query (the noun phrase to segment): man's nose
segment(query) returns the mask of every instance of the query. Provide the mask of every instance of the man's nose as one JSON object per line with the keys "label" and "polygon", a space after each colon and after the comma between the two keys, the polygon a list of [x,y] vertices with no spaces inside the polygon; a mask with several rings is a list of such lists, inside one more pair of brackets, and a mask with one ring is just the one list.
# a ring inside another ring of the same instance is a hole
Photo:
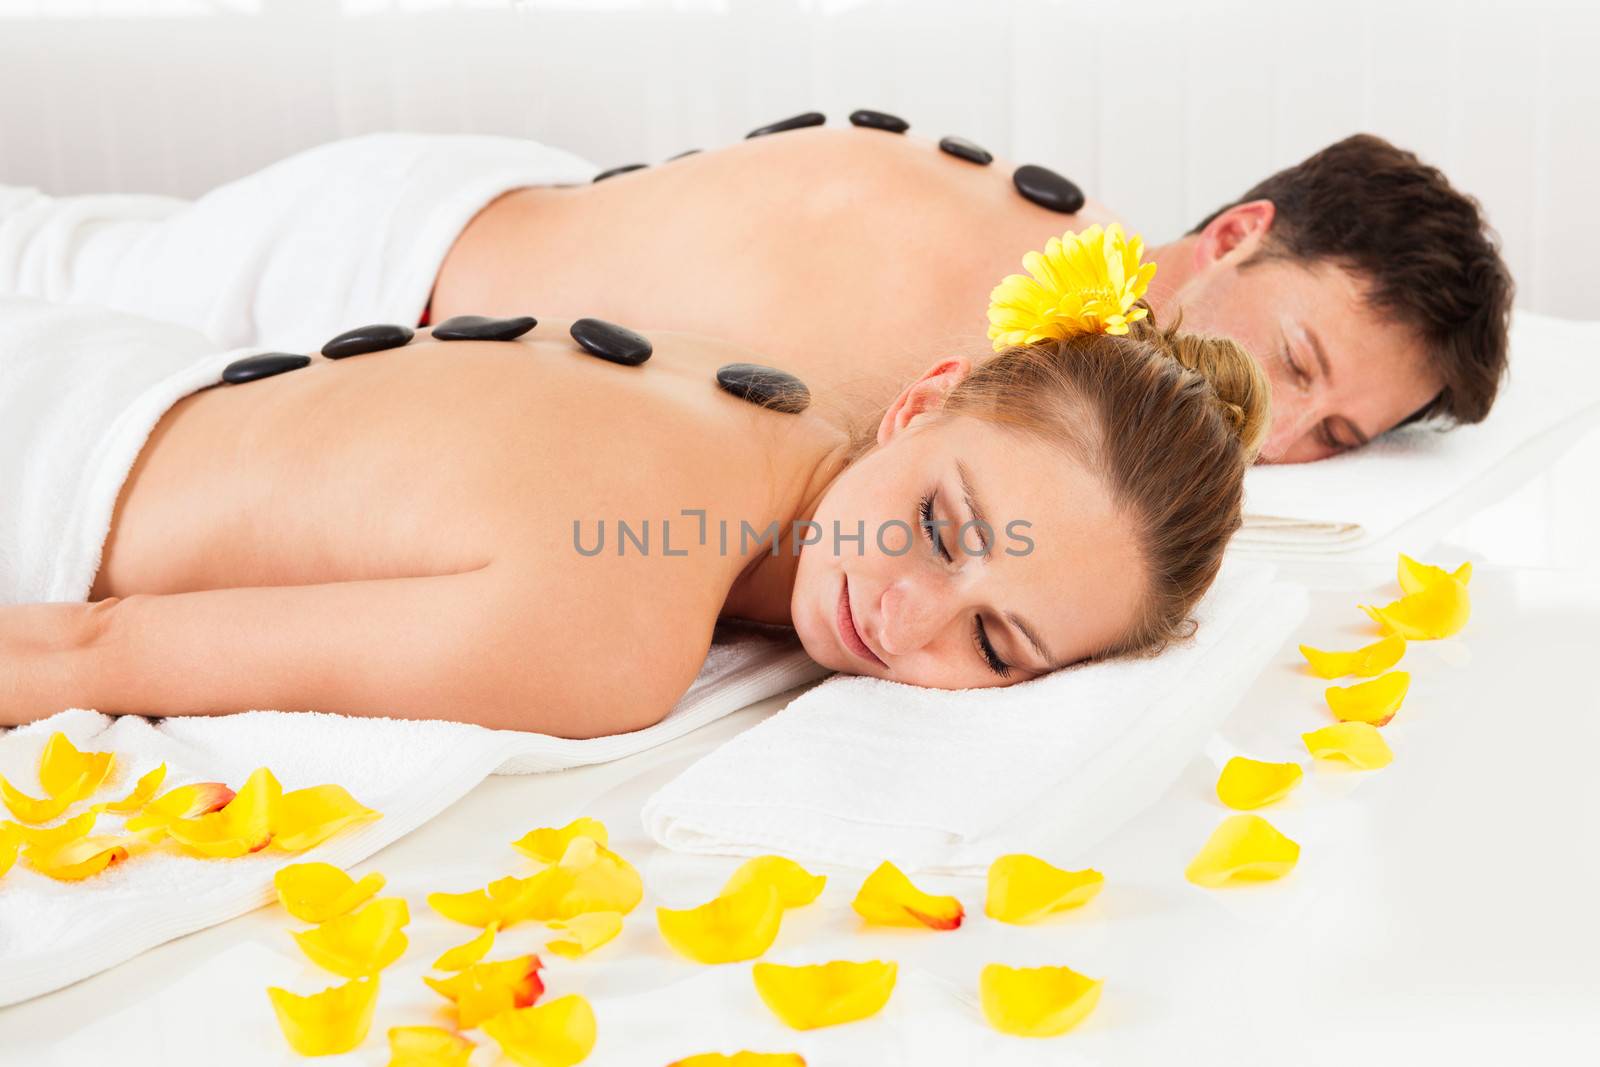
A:
{"label": "man's nose", "polygon": [[941,602],[948,600],[930,582],[919,577],[902,577],[891,583],[880,598],[877,640],[884,653],[899,655],[915,651],[927,644],[938,631],[948,610],[941,608]]}

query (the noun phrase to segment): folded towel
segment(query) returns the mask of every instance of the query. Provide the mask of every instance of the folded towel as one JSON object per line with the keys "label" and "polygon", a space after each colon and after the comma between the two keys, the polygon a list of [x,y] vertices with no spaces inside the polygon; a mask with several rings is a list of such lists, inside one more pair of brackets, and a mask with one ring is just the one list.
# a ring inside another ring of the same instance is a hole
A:
{"label": "folded towel", "polygon": [[1593,373],[1600,354],[1600,322],[1577,322],[1518,311],[1513,315],[1509,375],[1487,421],[1442,432],[1419,424],[1383,435],[1361,449],[1312,464],[1256,465],[1246,474],[1245,526],[1232,542],[1238,551],[1296,555],[1344,553],[1371,548],[1423,516],[1470,492],[1485,476],[1507,473],[1515,480],[1533,476],[1575,440],[1560,431],[1578,421],[1595,421],[1600,411],[1600,378]]}
{"label": "folded towel", "polygon": [[[160,943],[246,912],[273,900],[272,873],[289,861],[320,860],[346,868],[438,815],[489,774],[540,772],[607,761],[652,748],[749,704],[827,674],[793,640],[757,627],[724,627],[691,688],[662,722],[636,732],[580,741],[441,721],[349,717],[307,712],[253,711],[234,715],[156,720],[73,709],[0,735],[0,774],[22,790],[41,796],[36,776],[39,755],[50,734],[60,729],[81,749],[117,753],[113,777],[95,800],[123,796],[137,776],[165,761],[168,771],[162,790],[197,781],[223,781],[236,789],[257,766],[270,766],[286,790],[330,782],[342,785],[383,818],[337,835],[303,855],[270,851],[230,860],[204,860],[165,850],[143,854],[80,883],[55,882],[19,863],[0,880],[0,1006],[27,999],[104,970]],[[117,833],[125,817],[104,813],[92,833]]]}
{"label": "folded towel", "polygon": [[1157,799],[1239,698],[1308,609],[1305,589],[1274,581],[1274,565],[1230,558],[1196,611],[1197,636],[1153,659],[1078,666],[1005,688],[958,691],[927,690],[870,677],[834,677],[700,759],[648,799],[641,814],[648,834],[667,848],[694,853],[750,855],[776,851],[804,861],[870,868],[887,857],[906,871],[980,874],[999,853],[1030,850],[1064,862]]}
{"label": "folded towel", "polygon": [[30,188],[0,186],[0,293],[100,305],[197,328],[223,349],[251,344],[294,351],[314,350],[337,332],[366,322],[389,321],[415,324],[427,303],[440,264],[470,219],[499,195],[518,187],[589,182],[600,168],[574,154],[526,139],[493,136],[380,133],[340,140],[307,150],[211,191],[192,203],[168,197],[122,194],[54,198]]}

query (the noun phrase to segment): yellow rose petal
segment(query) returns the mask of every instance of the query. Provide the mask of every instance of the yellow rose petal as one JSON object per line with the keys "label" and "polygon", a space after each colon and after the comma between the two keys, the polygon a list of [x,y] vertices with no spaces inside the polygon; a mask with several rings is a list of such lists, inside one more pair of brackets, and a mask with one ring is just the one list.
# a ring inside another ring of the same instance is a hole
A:
{"label": "yellow rose petal", "polygon": [[1465,584],[1449,575],[1380,608],[1366,605],[1359,606],[1386,633],[1398,634],[1410,640],[1429,640],[1450,637],[1462,630],[1470,617],[1470,598]]}
{"label": "yellow rose petal", "polygon": [[922,926],[942,930],[954,929],[960,926],[964,916],[964,907],[956,897],[927,894],[917,888],[902,871],[891,862],[883,861],[864,881],[852,903],[852,908],[868,922],[878,924]]}
{"label": "yellow rose petal", "polygon": [[711,964],[751,959],[766,951],[776,938],[784,911],[778,890],[768,882],[754,882],[730,894],[721,895],[698,907],[680,910],[657,907],[658,927],[665,940],[682,954],[699,962]]}
{"label": "yellow rose petal", "polygon": [[292,852],[304,851],[322,842],[344,828],[381,817],[380,813],[359,803],[340,785],[326,784],[283,793],[277,804],[271,844],[274,849]]}
{"label": "yellow rose petal", "polygon": [[985,908],[985,915],[1015,925],[1035,922],[1053,913],[1082,905],[1098,894],[1103,887],[1105,877],[1095,870],[1066,871],[1028,854],[1011,854],[998,857],[988,869]]}
{"label": "yellow rose petal", "polygon": [[448,949],[433,962],[433,969],[444,971],[461,971],[481,961],[492,947],[499,928],[498,922],[490,921],[479,935],[464,943]]}
{"label": "yellow rose petal", "polygon": [[570,1067],[586,1058],[594,1046],[597,1034],[595,1017],[589,1003],[579,994],[568,994],[542,1005],[505,1012],[486,1021],[482,1028],[499,1046],[506,1056],[525,1067]]}
{"label": "yellow rose petal", "polygon": [[1098,1003],[1104,980],[1091,979],[1064,966],[1014,967],[992,963],[983,968],[979,979],[981,1005],[986,1018],[997,1031],[1018,1036],[1041,1037],[1060,1035],[1080,1023]]}
{"label": "yellow rose petal", "polygon": [[267,991],[284,1036],[294,1051],[307,1057],[349,1052],[362,1042],[370,1028],[379,986],[378,976],[353,980],[310,996],[300,996],[277,987],[268,987]]}
{"label": "yellow rose petal", "polygon": [[667,1067],[806,1067],[806,1060],[799,1053],[761,1053],[746,1050],[730,1054],[712,1052],[693,1055],[673,1062]]}
{"label": "yellow rose petal", "polygon": [[755,881],[767,881],[778,889],[783,907],[788,908],[806,905],[814,901],[821,892],[826,882],[826,876],[812,875],[796,862],[785,857],[774,855],[752,857],[734,871],[722,888],[721,893],[727,894]]}
{"label": "yellow rose petal", "polygon": [[31,848],[42,850],[50,850],[87,835],[93,827],[100,813],[98,806],[93,806],[70,819],[51,827],[28,827],[10,823],[15,833]]}
{"label": "yellow rose petal", "polygon": [[282,793],[280,784],[268,768],[262,767],[253,772],[237,793],[220,810],[193,818],[172,819],[164,825],[165,832],[190,852],[201,856],[225,858],[240,856],[266,848],[271,838],[276,808]]}
{"label": "yellow rose petal", "polygon": [[806,1030],[859,1020],[875,1014],[887,1003],[896,982],[897,968],[896,962],[872,961],[835,961],[818,965],[790,966],[760,962],[753,966],[752,974],[759,996],[779,1018],[792,1028]]}
{"label": "yellow rose petal", "polygon": [[1233,880],[1250,881],[1276,879],[1290,872],[1297,862],[1300,849],[1298,844],[1282,835],[1265,819],[1256,815],[1235,815],[1227,818],[1216,828],[1207,842],[1186,869],[1185,876],[1192,883],[1207,887],[1219,887]]}
{"label": "yellow rose petal", "polygon": [[1326,703],[1340,721],[1358,721],[1381,727],[1391,721],[1403,703],[1409,687],[1410,673],[1402,671],[1393,671],[1370,681],[1346,687],[1330,686],[1325,691]]}
{"label": "yellow rose petal", "polygon": [[279,869],[274,876],[274,886],[279,900],[291,915],[306,922],[321,923],[345,914],[378,892],[385,884],[384,875],[373,871],[356,881],[340,868],[326,863],[310,862],[292,864]]}
{"label": "yellow rose petal", "polygon": [[75,747],[63,732],[57,731],[48,740],[41,755],[39,774],[41,786],[49,797],[67,796],[72,800],[84,799],[98,789],[108,775],[114,763],[114,754],[109,752],[82,752]]}
{"label": "yellow rose petal", "polygon": [[547,923],[548,928],[566,935],[546,942],[545,948],[565,958],[577,958],[610,941],[621,931],[623,924],[623,914],[613,911],[597,911],[578,915],[566,920],[552,920]]}
{"label": "yellow rose petal", "polygon": [[30,845],[26,853],[29,864],[41,873],[58,880],[75,881],[89,877],[102,871],[112,864],[127,859],[129,853],[124,839],[114,835],[96,835],[76,838],[47,846]]}
{"label": "yellow rose petal", "polygon": [[512,959],[474,964],[444,980],[425,975],[423,981],[437,992],[456,1004],[460,1029],[468,1029],[509,1010],[526,1007],[534,1003],[545,989],[538,973],[541,963],[537,956],[529,954]]}
{"label": "yellow rose petal", "polygon": [[130,792],[123,799],[105,804],[105,810],[118,814],[138,811],[152,799],[167,775],[167,764],[163,763],[139,778]]}
{"label": "yellow rose petal", "polygon": [[77,798],[72,790],[65,791],[60,795],[35,798],[15,788],[4,777],[0,775],[0,799],[16,818],[24,823],[37,824],[48,822],[62,815]]}
{"label": "yellow rose petal", "polygon": [[523,915],[543,921],[566,919],[594,911],[614,911],[625,915],[638,905],[643,895],[642,878],[629,862],[588,836],[579,836],[572,839],[558,861],[524,881],[527,895],[519,902]]}
{"label": "yellow rose petal", "polygon": [[1397,580],[1404,594],[1418,593],[1435,582],[1447,577],[1453,577],[1464,586],[1469,585],[1472,572],[1472,565],[1470,561],[1461,564],[1453,573],[1438,567],[1422,563],[1400,552],[1398,559],[1397,572]]}
{"label": "yellow rose petal", "polygon": [[1406,639],[1396,633],[1351,652],[1328,652],[1302,644],[1298,646],[1314,674],[1326,680],[1352,674],[1364,677],[1370,677],[1380,674],[1394,666],[1403,656],[1407,647]]}
{"label": "yellow rose petal", "polygon": [[603,846],[608,844],[608,830],[601,821],[590,818],[578,818],[560,828],[541,828],[530,831],[512,844],[515,848],[536,860],[547,863],[558,862],[573,840],[580,836],[588,837]]}
{"label": "yellow rose petal", "polygon": [[127,820],[124,829],[131,832],[153,829],[164,831],[166,826],[175,820],[194,817],[218,811],[229,803],[236,795],[231,788],[220,782],[206,782],[178,787],[145,804],[138,813]]}
{"label": "yellow rose petal", "polygon": [[1378,769],[1388,765],[1394,756],[1378,728],[1364,722],[1349,720],[1303,734],[1302,738],[1309,752],[1316,758],[1341,758],[1362,769]]}
{"label": "yellow rose petal", "polygon": [[390,1028],[388,1034],[391,1056],[387,1067],[466,1067],[475,1045],[472,1041],[442,1028],[429,1026],[403,1026]]}
{"label": "yellow rose petal", "polygon": [[13,866],[23,842],[22,837],[10,823],[0,823],[0,876],[4,875]]}
{"label": "yellow rose petal", "polygon": [[1251,810],[1275,802],[1290,792],[1303,776],[1302,768],[1296,763],[1265,762],[1237,756],[1230,759],[1223,769],[1216,784],[1216,793],[1220,801],[1227,806],[1239,810]]}
{"label": "yellow rose petal", "polygon": [[496,908],[485,891],[480,889],[458,893],[435,892],[428,894],[427,899],[430,908],[447,919],[473,926],[486,927],[501,920]]}
{"label": "yellow rose petal", "polygon": [[407,902],[402,898],[381,898],[369,902],[358,911],[329,920],[310,930],[293,932],[294,938],[308,957],[316,964],[342,977],[355,978],[376,974],[398,959],[408,945],[408,939],[403,930],[410,920]]}

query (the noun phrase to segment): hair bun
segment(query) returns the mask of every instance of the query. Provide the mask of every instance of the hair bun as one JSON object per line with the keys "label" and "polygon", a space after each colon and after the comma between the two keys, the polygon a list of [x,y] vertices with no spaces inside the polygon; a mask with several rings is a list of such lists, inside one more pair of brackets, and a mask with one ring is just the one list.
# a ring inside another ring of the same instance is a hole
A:
{"label": "hair bun", "polygon": [[1241,442],[1249,462],[1253,463],[1266,439],[1271,421],[1271,382],[1257,361],[1238,342],[1226,337],[1179,332],[1179,320],[1164,330],[1151,328],[1152,337],[1170,358],[1198,374],[1210,385],[1219,412]]}

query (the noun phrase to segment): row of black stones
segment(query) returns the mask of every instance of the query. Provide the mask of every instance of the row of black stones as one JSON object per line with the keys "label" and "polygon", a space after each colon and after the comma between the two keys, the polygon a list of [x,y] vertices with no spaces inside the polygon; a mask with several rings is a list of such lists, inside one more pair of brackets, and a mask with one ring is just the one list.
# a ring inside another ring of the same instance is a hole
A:
{"label": "row of black stones", "polygon": [[[715,375],[718,386],[733,395],[769,409],[786,413],[801,413],[810,403],[809,389],[798,378],[777,369],[749,363],[730,363],[719,368]],[[584,350],[600,358],[632,367],[649,360],[654,350],[648,338],[629,328],[588,316],[573,322],[569,334]],[[510,341],[522,336],[538,325],[534,317],[493,318],[471,314],[448,318],[432,329],[435,340]],[[339,334],[324,345],[320,353],[329,359],[340,359],[405,346],[416,336],[414,330],[401,324],[372,324]],[[272,352],[250,356],[231,362],[222,372],[223,383],[241,384],[308,366],[312,357],[302,354]]]}
{"label": "row of black stones", "polygon": [[[1013,183],[1019,194],[1029,201],[1053,211],[1070,214],[1080,211],[1085,203],[1085,195],[1075,183],[1051,169],[1034,164],[1023,164],[1013,172]],[[850,114],[849,121],[854,126],[902,134],[910,130],[910,124],[898,116],[870,109],[858,109]],[[955,136],[945,136],[939,142],[939,149],[952,156],[982,166],[992,164],[993,154],[967,139]],[[826,120],[822,112],[809,111],[755,129],[746,134],[747,139],[798,129],[823,125]],[[645,163],[632,163],[603,170],[592,179],[596,182],[647,167]],[[669,162],[701,151],[691,149],[668,158]]]}

